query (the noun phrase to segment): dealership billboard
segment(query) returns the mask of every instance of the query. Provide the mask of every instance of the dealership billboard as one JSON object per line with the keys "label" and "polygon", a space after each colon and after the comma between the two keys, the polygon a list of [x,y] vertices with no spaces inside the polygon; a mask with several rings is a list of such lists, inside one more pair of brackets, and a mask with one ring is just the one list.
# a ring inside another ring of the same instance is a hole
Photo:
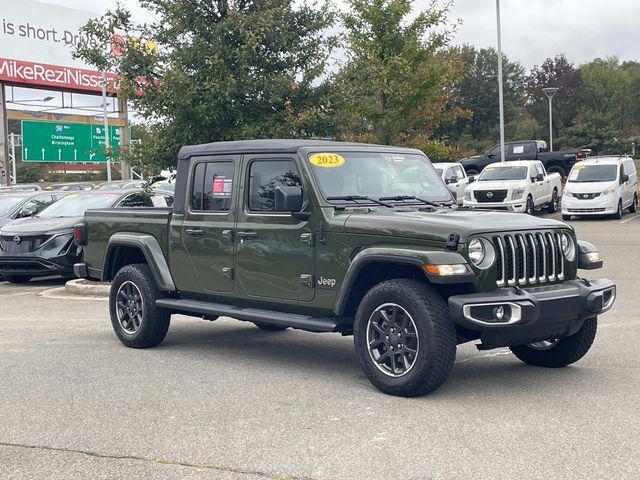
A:
{"label": "dealership billboard", "polygon": [[[89,93],[101,91],[102,74],[81,60],[73,58],[73,50],[79,43],[89,41],[80,32],[81,27],[97,14],[32,0],[20,0],[10,3],[10,8],[0,8],[0,81],[16,85],[51,88]],[[108,73],[108,78],[113,82],[116,76]],[[4,0],[5,6],[10,2]]]}

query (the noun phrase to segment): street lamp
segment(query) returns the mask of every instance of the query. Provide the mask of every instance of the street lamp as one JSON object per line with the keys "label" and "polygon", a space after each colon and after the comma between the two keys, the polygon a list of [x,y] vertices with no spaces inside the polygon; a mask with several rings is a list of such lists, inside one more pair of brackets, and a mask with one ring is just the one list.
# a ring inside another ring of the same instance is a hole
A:
{"label": "street lamp", "polygon": [[50,96],[48,96],[41,99],[32,99],[16,100],[13,98],[9,101],[6,103],[16,103],[16,104],[32,102],[48,102],[54,99],[54,97]]}
{"label": "street lamp", "polygon": [[499,98],[500,133],[500,141],[501,161],[503,162],[506,160],[505,149],[504,102],[503,87],[503,75],[502,56],[501,33],[500,2],[500,0],[496,0],[497,30],[498,66],[498,76]]}
{"label": "street lamp", "polygon": [[550,152],[554,151],[553,150],[553,128],[552,105],[552,100],[559,90],[559,87],[547,87],[542,89],[542,90],[548,98],[549,102],[549,128],[550,148]]}

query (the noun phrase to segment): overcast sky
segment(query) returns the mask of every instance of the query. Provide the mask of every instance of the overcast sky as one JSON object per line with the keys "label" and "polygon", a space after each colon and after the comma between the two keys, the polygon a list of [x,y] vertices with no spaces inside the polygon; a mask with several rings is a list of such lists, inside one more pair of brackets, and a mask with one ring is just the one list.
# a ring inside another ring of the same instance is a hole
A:
{"label": "overcast sky", "polygon": [[[542,62],[545,58],[564,52],[572,62],[579,63],[598,57],[616,55],[623,59],[640,59],[640,0],[502,0],[502,19],[503,49],[510,58],[518,60],[526,67],[531,67]],[[462,22],[454,43],[470,43],[477,46],[496,46],[495,0],[456,0],[451,16],[452,21],[460,17]],[[98,13],[108,5],[115,5],[115,0],[47,0],[51,3],[92,11]],[[145,19],[145,13],[138,8],[136,0],[126,0],[122,3],[134,9],[137,19]],[[416,6],[426,6],[430,0],[416,0]]]}

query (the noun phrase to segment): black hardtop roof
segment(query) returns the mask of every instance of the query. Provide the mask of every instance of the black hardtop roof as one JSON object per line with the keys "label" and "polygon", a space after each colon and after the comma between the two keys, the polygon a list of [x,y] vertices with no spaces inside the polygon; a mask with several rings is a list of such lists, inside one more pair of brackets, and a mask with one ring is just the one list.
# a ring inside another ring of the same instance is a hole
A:
{"label": "black hardtop roof", "polygon": [[308,140],[286,139],[264,139],[262,140],[249,140],[216,142],[182,147],[179,152],[179,160],[186,160],[193,156],[239,153],[295,153],[301,148],[325,148],[329,149],[363,147],[408,152],[418,152],[418,150],[404,147],[394,147],[381,145],[350,142],[339,142],[327,140]]}

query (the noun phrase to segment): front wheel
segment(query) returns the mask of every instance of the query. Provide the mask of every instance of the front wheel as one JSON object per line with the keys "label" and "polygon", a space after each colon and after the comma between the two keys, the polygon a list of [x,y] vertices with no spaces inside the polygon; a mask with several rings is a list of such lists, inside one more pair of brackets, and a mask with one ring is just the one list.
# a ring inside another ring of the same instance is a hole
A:
{"label": "front wheel", "polygon": [[571,336],[556,340],[550,340],[512,347],[510,349],[515,356],[525,363],[536,366],[552,368],[557,368],[566,366],[580,360],[589,350],[595,338],[597,330],[597,317],[591,317],[585,321],[583,325],[577,333]]}
{"label": "front wheel", "polygon": [[114,330],[119,339],[125,346],[133,348],[145,348],[157,346],[165,339],[170,323],[170,314],[156,306],[156,300],[162,296],[147,264],[134,264],[125,266],[119,270],[112,282],[109,301],[111,321]]}
{"label": "front wheel", "polygon": [[392,395],[410,397],[424,394],[436,389],[444,383],[454,364],[456,352],[456,335],[454,325],[448,318],[447,307],[441,296],[428,286],[416,280],[398,279],[383,282],[370,289],[359,305],[354,324],[354,341],[363,371],[372,384],[382,392]]}
{"label": "front wheel", "polygon": [[552,214],[557,212],[559,202],[558,199],[558,193],[556,189],[554,189],[552,195],[552,199],[550,203],[548,204],[547,208],[547,212]]}
{"label": "front wheel", "polygon": [[524,214],[525,213],[529,215],[534,215],[535,209],[534,203],[532,197],[528,195]]}
{"label": "front wheel", "polygon": [[614,213],[614,218],[619,220],[623,218],[623,209],[622,200],[619,200],[617,210],[615,214]]}

